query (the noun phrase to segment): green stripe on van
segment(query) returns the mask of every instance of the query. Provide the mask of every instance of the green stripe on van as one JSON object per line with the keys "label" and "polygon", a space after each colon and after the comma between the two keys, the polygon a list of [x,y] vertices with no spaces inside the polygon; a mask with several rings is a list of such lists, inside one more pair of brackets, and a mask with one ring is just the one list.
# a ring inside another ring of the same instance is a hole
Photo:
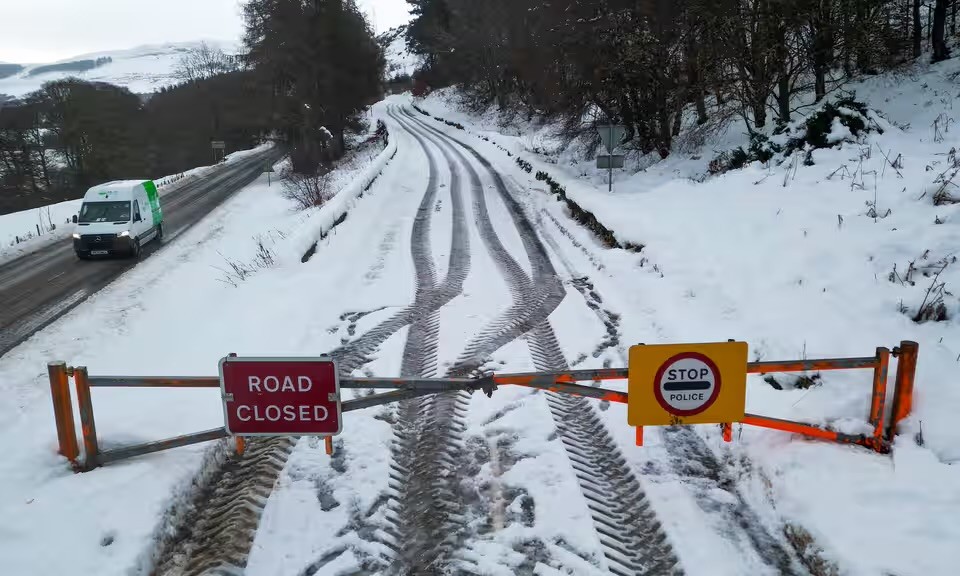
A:
{"label": "green stripe on van", "polygon": [[151,209],[153,221],[153,225],[156,226],[162,223],[162,213],[159,202],[158,191],[153,181],[149,180],[144,182],[144,186],[146,190],[148,199]]}

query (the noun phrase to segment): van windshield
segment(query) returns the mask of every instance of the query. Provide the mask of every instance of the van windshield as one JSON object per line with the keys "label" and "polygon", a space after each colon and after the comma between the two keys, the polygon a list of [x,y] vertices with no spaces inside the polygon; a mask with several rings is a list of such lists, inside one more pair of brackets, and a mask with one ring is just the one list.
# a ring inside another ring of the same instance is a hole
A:
{"label": "van windshield", "polygon": [[130,201],[106,202],[83,203],[78,219],[79,223],[104,222],[128,222],[130,219]]}

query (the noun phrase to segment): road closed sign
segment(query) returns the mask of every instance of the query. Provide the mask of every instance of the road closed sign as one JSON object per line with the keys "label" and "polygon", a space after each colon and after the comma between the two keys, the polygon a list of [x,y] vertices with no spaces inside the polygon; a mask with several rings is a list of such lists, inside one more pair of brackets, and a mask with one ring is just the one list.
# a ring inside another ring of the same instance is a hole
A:
{"label": "road closed sign", "polygon": [[226,430],[232,435],[249,436],[311,435],[328,436],[339,434],[342,428],[338,372],[334,361],[328,358],[311,359],[293,358],[252,358],[228,357],[219,362]]}
{"label": "road closed sign", "polygon": [[727,342],[721,343],[665,345],[641,345],[630,348],[628,379],[628,424],[633,426],[688,424],[729,423],[742,420],[745,410],[746,373],[748,348],[746,342]]}

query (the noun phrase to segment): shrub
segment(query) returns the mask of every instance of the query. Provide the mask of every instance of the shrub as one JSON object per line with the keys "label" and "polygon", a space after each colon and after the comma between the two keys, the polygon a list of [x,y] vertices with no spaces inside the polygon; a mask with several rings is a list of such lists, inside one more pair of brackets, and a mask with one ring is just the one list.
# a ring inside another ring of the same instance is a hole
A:
{"label": "shrub", "polygon": [[802,125],[789,127],[782,130],[789,138],[784,151],[788,155],[796,150],[829,148],[836,145],[848,138],[837,130],[841,127],[845,128],[853,138],[857,138],[862,134],[877,130],[880,134],[884,131],[875,123],[871,129],[869,118],[870,112],[866,105],[861,102],[854,100],[853,96],[848,96],[831,103],[827,103],[805,120]]}
{"label": "shrub", "polygon": [[805,120],[788,126],[782,125],[775,129],[774,133],[784,145],[779,144],[775,141],[760,133],[751,134],[748,149],[738,148],[718,154],[708,165],[708,172],[712,175],[721,174],[731,170],[739,169],[754,161],[769,162],[781,154],[785,157],[797,151],[806,151],[805,164],[813,165],[811,150],[832,147],[845,140],[858,139],[861,135],[875,130],[880,133],[884,132],[877,124],[870,121],[870,111],[864,103],[855,100],[853,96],[846,96],[832,103],[826,103]]}
{"label": "shrub", "polygon": [[305,210],[310,208],[322,206],[331,196],[329,189],[329,174],[321,167],[318,172],[311,174],[300,174],[290,171],[283,176],[282,184],[284,197],[293,201],[299,210]]}
{"label": "shrub", "polygon": [[708,164],[708,171],[712,174],[721,174],[731,170],[739,169],[754,161],[768,162],[781,152],[782,148],[762,134],[755,133],[750,136],[750,143],[748,151],[744,151],[741,146],[731,151],[723,151]]}

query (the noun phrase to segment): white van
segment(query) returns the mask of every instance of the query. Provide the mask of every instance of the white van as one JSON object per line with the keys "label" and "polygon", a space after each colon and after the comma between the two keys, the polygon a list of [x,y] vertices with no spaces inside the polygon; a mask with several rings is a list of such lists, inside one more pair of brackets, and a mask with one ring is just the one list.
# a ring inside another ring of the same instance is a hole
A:
{"label": "white van", "polygon": [[156,186],[152,180],[111,181],[91,188],[85,194],[78,217],[73,239],[75,252],[79,258],[86,259],[92,256],[104,256],[118,254],[138,257],[142,245],[154,239],[163,238],[163,218]]}

